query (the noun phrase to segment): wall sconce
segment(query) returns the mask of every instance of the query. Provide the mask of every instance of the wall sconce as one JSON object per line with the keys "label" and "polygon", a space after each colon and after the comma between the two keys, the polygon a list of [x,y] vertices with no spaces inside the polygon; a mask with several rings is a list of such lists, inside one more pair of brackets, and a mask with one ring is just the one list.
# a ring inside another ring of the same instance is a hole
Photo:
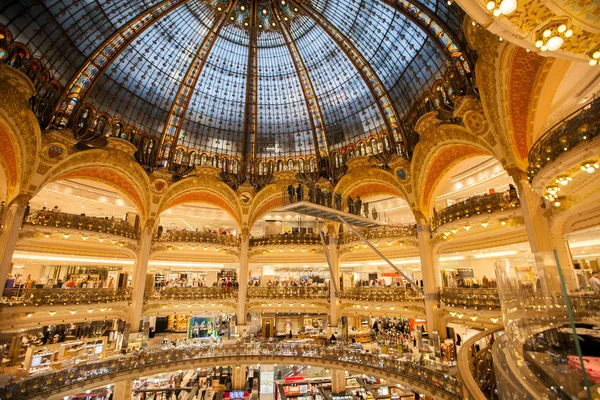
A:
{"label": "wall sconce", "polygon": [[573,30],[568,27],[564,22],[557,25],[548,25],[542,30],[538,31],[536,35],[537,39],[535,45],[538,48],[542,51],[557,51],[563,44],[565,39],[570,38],[573,34]]}

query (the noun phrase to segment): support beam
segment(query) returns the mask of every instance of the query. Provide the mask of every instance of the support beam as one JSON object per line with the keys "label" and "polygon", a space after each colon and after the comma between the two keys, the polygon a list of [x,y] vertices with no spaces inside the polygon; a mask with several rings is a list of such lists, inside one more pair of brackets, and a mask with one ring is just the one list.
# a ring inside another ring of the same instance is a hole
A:
{"label": "support beam", "polygon": [[163,17],[184,4],[189,0],[165,0],[136,16],[123,26],[101,45],[86,61],[70,81],[66,88],[65,94],[58,107],[56,123],[61,126],[66,126],[76,106],[83,103],[86,96],[98,81],[100,77],[124,50],[143,32]]}
{"label": "support beam", "polygon": [[[209,54],[212,49],[214,44],[219,36],[221,30],[227,21],[227,17],[230,12],[237,3],[237,0],[231,0],[225,9],[217,17],[213,25],[201,44],[185,75],[181,85],[170,109],[162,136],[160,146],[161,153],[165,144],[171,144],[171,149],[170,153],[174,154],[175,148],[177,145],[184,118],[199,77],[208,59]],[[171,154],[162,154],[162,159],[168,159]]]}
{"label": "support beam", "polygon": [[400,147],[402,155],[406,155],[406,139],[400,136],[401,134],[398,123],[399,119],[397,112],[381,81],[373,69],[354,45],[334,26],[325,18],[311,6],[306,2],[300,2],[294,0],[290,3],[300,9],[310,18],[318,24],[323,30],[339,47],[353,64],[361,76],[364,82],[371,92],[375,99],[381,115],[385,122],[388,130],[388,137],[391,142],[392,147],[399,142],[402,142]]}
{"label": "support beam", "polygon": [[249,163],[253,163],[256,158],[257,134],[257,87],[258,83],[257,72],[257,34],[256,30],[257,8],[257,1],[250,1],[249,28],[248,59],[246,81],[246,92],[244,118],[244,127],[242,145],[243,145],[242,154],[243,154],[242,167],[246,174]]}
{"label": "support beam", "polygon": [[397,267],[386,257],[373,245],[360,233],[342,217],[338,215],[338,219],[348,227],[355,235],[359,237],[361,241],[367,245],[381,258],[397,272],[404,277],[407,281],[411,282],[411,284],[416,291],[423,294],[423,292],[418,284],[417,284],[405,274],[402,270]]}
{"label": "support beam", "polygon": [[430,230],[428,225],[424,223],[417,226],[417,231],[419,250],[422,278],[423,282],[427,327],[429,334],[437,330],[441,337],[445,337],[445,329],[442,329],[440,316],[438,312],[439,294],[439,290],[441,286],[440,272],[436,257],[435,257],[430,237]]}
{"label": "support beam", "polygon": [[322,116],[321,109],[308,72],[298,49],[286,25],[280,16],[276,2],[272,0],[272,9],[277,21],[296,70],[299,81],[300,81],[313,133],[313,137],[315,149],[317,156],[327,158],[329,154],[329,151],[326,134],[326,130]]}

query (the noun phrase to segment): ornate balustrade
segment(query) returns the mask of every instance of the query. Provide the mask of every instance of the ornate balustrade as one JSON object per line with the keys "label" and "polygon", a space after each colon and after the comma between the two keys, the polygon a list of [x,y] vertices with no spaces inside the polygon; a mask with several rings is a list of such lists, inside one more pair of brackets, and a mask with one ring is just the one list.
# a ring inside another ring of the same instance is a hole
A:
{"label": "ornate balustrade", "polygon": [[284,245],[321,245],[321,240],[319,234],[280,234],[276,235],[268,235],[261,237],[254,237],[250,239],[250,246],[253,247],[265,246]]}
{"label": "ornate balustrade", "polygon": [[500,300],[498,296],[498,290],[495,288],[446,288],[441,291],[440,296],[440,303],[445,306],[478,309],[500,309]]}
{"label": "ornate balustrade", "polygon": [[[492,353],[492,348],[494,341],[494,335],[498,332],[503,331],[502,326],[494,329],[484,331],[472,337],[463,344],[460,349],[458,355],[458,368],[460,379],[463,384],[463,392],[465,399],[474,400],[499,399],[495,392],[496,386]],[[487,345],[482,350],[476,347],[477,342],[485,338]]]}
{"label": "ornate balustrade", "polygon": [[85,230],[108,234],[116,235],[128,238],[139,239],[139,230],[124,221],[113,220],[109,219],[64,213],[60,212],[44,211],[31,212],[25,219],[23,223],[33,225],[72,229]]}
{"label": "ornate balustrade", "polygon": [[405,287],[356,287],[345,289],[340,296],[344,299],[359,301],[390,302],[399,302],[413,300],[422,300],[423,298],[421,294]]}
{"label": "ornate balustrade", "polygon": [[95,384],[104,379],[114,381],[116,374],[125,374],[143,370],[147,372],[153,368],[162,370],[192,368],[204,361],[207,365],[216,361],[227,362],[231,365],[243,363],[282,363],[287,359],[295,363],[320,363],[335,364],[342,368],[367,371],[371,375],[378,374],[409,384],[433,394],[435,398],[456,399],[461,398],[461,386],[457,379],[446,372],[420,366],[418,363],[404,360],[399,358],[385,357],[351,349],[351,347],[284,344],[240,344],[228,346],[193,346],[182,348],[163,350],[147,350],[127,356],[77,366],[25,379],[0,389],[0,398],[10,400],[36,398],[48,398],[50,393],[58,394],[75,386],[81,387],[92,380]]}
{"label": "ornate balustrade", "polygon": [[591,142],[600,135],[600,98],[596,98],[594,101],[586,105],[564,119],[547,131],[532,147],[528,155],[529,165],[528,172],[530,181],[543,168],[548,164],[554,162],[560,155],[573,149],[583,144]]}
{"label": "ornate balustrade", "polygon": [[159,234],[155,232],[154,240],[160,242],[179,242],[202,243],[206,243],[231,246],[239,246],[240,242],[239,238],[231,235],[224,235],[213,233],[198,231],[174,230],[169,230]]}
{"label": "ornate balustrade", "polygon": [[159,289],[153,289],[145,293],[147,299],[168,300],[208,300],[231,299],[237,299],[238,294],[237,289],[217,287],[164,287]]}
{"label": "ornate balustrade", "polygon": [[507,192],[482,195],[469,198],[461,202],[454,204],[439,211],[434,211],[434,215],[431,219],[431,229],[435,230],[443,225],[463,218],[467,218],[482,214],[495,212],[520,207],[520,203],[516,193],[512,194],[508,190]]}
{"label": "ornate balustrade", "polygon": [[[398,225],[396,226],[385,226],[367,229],[360,233],[368,240],[372,239],[391,238],[399,238],[412,237],[416,238],[417,233],[416,230],[416,225]],[[343,233],[340,238],[340,243],[344,244],[357,241],[361,241],[359,237],[351,233]]]}
{"label": "ornate balustrade", "polygon": [[290,286],[271,286],[269,287],[248,287],[248,298],[253,299],[310,299],[329,298],[329,286],[300,286],[296,287]]}
{"label": "ornate balustrade", "polygon": [[124,289],[104,288],[67,289],[63,288],[35,289],[25,289],[13,288],[11,289],[5,289],[1,301],[4,306],[29,306],[52,305],[80,304],[105,303],[130,300],[131,295],[131,288]]}

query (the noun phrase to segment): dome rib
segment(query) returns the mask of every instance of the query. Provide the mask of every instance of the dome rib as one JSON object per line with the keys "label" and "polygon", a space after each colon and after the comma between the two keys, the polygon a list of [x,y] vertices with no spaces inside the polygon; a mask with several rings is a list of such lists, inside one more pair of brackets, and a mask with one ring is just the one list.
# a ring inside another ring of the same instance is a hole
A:
{"label": "dome rib", "polygon": [[307,4],[298,2],[295,0],[290,2],[300,9],[320,27],[338,46],[343,51],[359,73],[364,82],[376,100],[377,106],[385,122],[388,129],[387,136],[393,149],[400,143],[400,154],[406,154],[406,150],[404,146],[404,138],[400,137],[401,133],[398,124],[399,118],[394,105],[376,73],[358,50],[342,33],[317,11]]}
{"label": "dome rib", "polygon": [[[442,42],[440,37],[436,33],[431,26],[411,12],[403,3],[397,0],[380,0],[385,4],[389,6],[389,7],[403,15],[420,28],[436,45],[449,60],[451,59],[451,55],[446,45]],[[445,28],[445,24],[426,7],[422,5],[416,0],[411,0],[411,2],[415,8],[422,12],[430,18],[440,26],[445,34],[448,35],[450,40],[457,46],[458,40],[449,29]]]}
{"label": "dome rib", "polygon": [[319,102],[314,90],[308,71],[287,27],[284,23],[280,15],[274,0],[272,0],[272,8],[295,68],[299,80],[301,84],[309,117],[311,124],[313,133],[313,137],[317,157],[326,157],[330,154],[326,137],[326,132]]}
{"label": "dome rib", "polygon": [[[256,158],[257,136],[257,105],[258,107],[257,96],[258,81],[257,70],[257,33],[256,29],[257,9],[257,1],[250,0],[249,31],[248,57],[246,83],[246,96],[244,116],[244,124],[242,148],[243,166],[247,166],[253,162]],[[250,150],[250,158],[248,153]]]}
{"label": "dome rib", "polygon": [[58,109],[59,125],[66,125],[76,106],[83,103],[84,99],[98,81],[100,77],[116,59],[121,52],[127,47],[142,33],[163,17],[189,1],[187,0],[165,0],[160,3],[137,15],[119,29],[96,50],[87,60],[66,86],[66,90]]}
{"label": "dome rib", "polygon": [[[184,118],[199,77],[208,59],[210,53],[223,27],[227,21],[227,17],[230,12],[237,4],[239,0],[232,0],[217,19],[204,39],[197,52],[188,69],[170,109],[162,136],[160,146],[162,159],[171,159],[175,153]],[[167,146],[170,146],[170,151],[166,151]]]}

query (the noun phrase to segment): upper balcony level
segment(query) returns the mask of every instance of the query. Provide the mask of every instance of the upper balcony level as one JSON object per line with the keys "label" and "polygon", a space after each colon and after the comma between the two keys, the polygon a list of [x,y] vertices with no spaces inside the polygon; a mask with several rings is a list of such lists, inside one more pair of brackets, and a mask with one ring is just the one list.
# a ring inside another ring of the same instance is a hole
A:
{"label": "upper balcony level", "polygon": [[431,229],[435,231],[440,227],[458,220],[470,218],[482,215],[514,209],[520,207],[520,202],[515,189],[504,192],[489,194],[471,197],[463,201],[457,203],[438,211],[435,210],[430,222]]}
{"label": "upper balcony level", "polygon": [[419,293],[409,288],[401,287],[390,286],[386,287],[357,287],[345,289],[341,294],[342,299],[357,301],[371,302],[375,303],[382,302],[394,302],[417,301],[423,300],[423,296]]}
{"label": "upper balcony level", "polygon": [[211,232],[207,232],[196,230],[171,230],[163,231],[159,228],[154,235],[154,241],[166,244],[172,243],[173,244],[179,243],[196,244],[210,244],[236,247],[239,246],[240,242],[239,238],[229,234],[222,234]]}
{"label": "upper balcony level", "polygon": [[104,218],[87,216],[83,214],[79,215],[53,211],[39,210],[41,211],[30,212],[23,221],[25,225],[30,225],[46,232],[50,230],[60,230],[66,238],[74,231],[94,232],[100,234],[118,236],[133,239],[138,239],[140,231],[133,225],[125,221],[112,218]]}
{"label": "upper balcony level", "polygon": [[250,240],[250,246],[255,247],[287,245],[315,245],[322,246],[321,240],[319,235],[315,233],[308,233],[306,234],[286,234],[268,235],[260,237],[252,237]]}
{"label": "upper balcony level", "polygon": [[[600,134],[600,98],[596,98],[595,100],[579,109],[552,127],[541,137],[537,141],[532,147],[529,153],[528,158],[529,163],[528,174],[531,182],[541,170],[550,165],[568,153],[581,148],[594,142]],[[598,169],[599,168],[592,165],[593,168]]]}

